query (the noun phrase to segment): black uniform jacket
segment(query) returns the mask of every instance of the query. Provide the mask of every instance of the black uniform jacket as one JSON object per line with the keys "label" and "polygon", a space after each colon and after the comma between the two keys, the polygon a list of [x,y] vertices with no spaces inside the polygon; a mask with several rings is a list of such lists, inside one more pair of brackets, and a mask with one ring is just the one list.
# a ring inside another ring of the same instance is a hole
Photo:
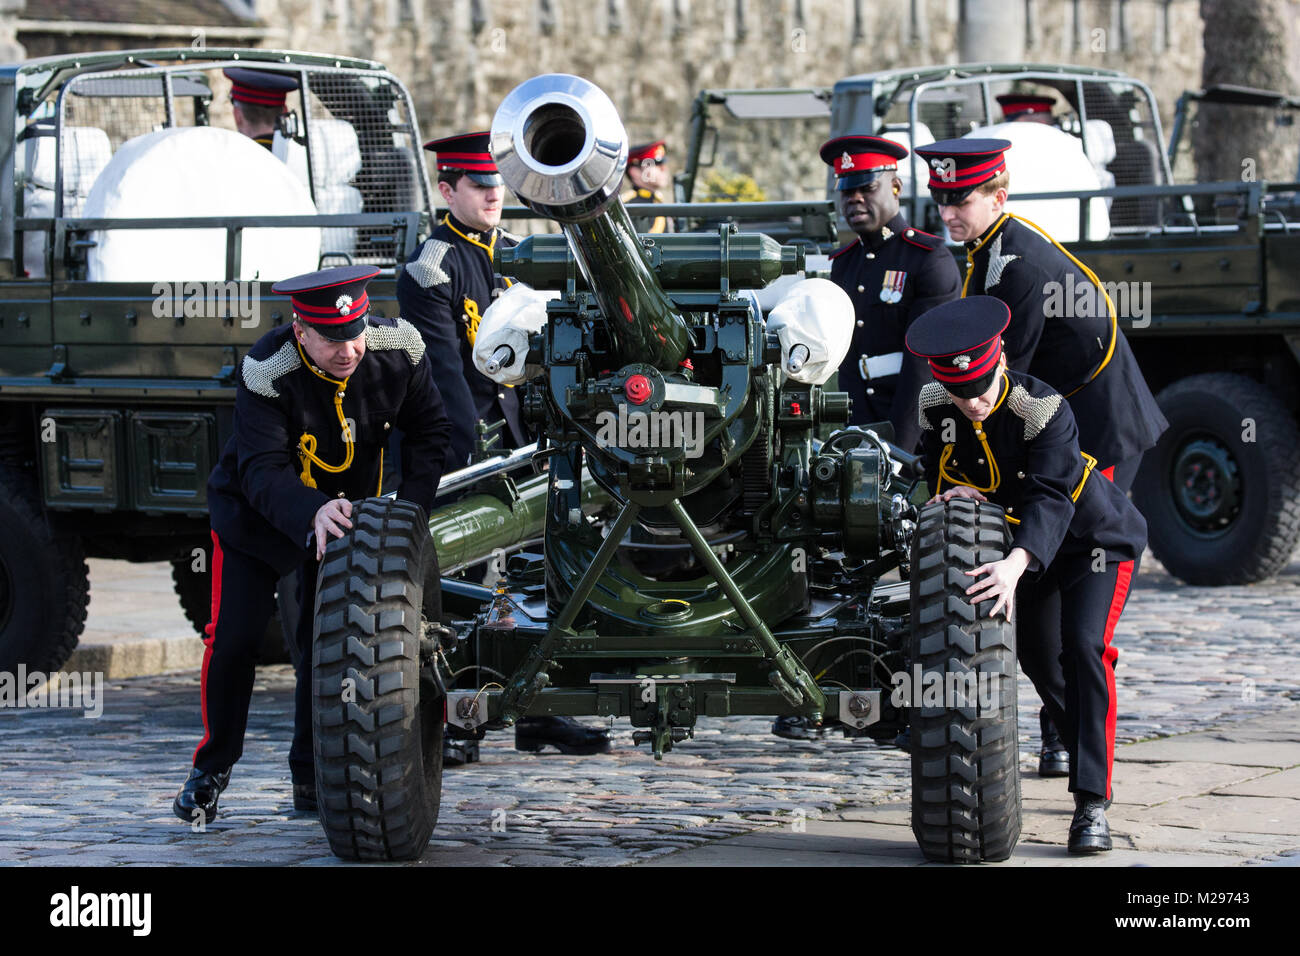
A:
{"label": "black uniform jacket", "polygon": [[418,329],[428,348],[434,376],[453,424],[447,465],[450,470],[467,465],[474,445],[476,420],[505,421],[500,447],[508,449],[526,445],[531,438],[523,423],[517,390],[494,382],[476,369],[471,356],[480,318],[507,282],[495,276],[493,264],[495,249],[515,246],[517,238],[497,228],[492,235],[474,233],[449,214],[398,273],[396,292],[401,316]]}
{"label": "black uniform jacket", "polygon": [[[1038,232],[1009,217],[1003,217],[975,242],[967,243],[969,268],[962,295],[988,294],[1003,300],[1011,310],[1011,321],[1003,337],[1009,368],[1034,375],[1067,397],[1077,422],[1081,448],[1096,457],[1102,469],[1135,457],[1154,445],[1168,424],[1148,387],[1122,330],[1111,320],[1105,302],[1086,275]],[[1088,381],[1104,362],[1101,372]]]}
{"label": "black uniform jacket", "polygon": [[[262,559],[285,575],[307,557],[306,545],[316,511],[331,497],[358,499],[379,494],[383,450],[393,428],[403,430],[401,498],[431,509],[441,475],[450,426],[420,336],[412,326],[400,320],[395,327],[371,326],[366,331],[366,353],[346,383],[341,405],[335,406],[340,387],[307,362],[288,324],[262,336],[241,363],[237,380],[233,433],[208,481],[211,525],[223,543]],[[336,475],[314,464],[309,473],[317,488],[303,482],[304,461],[299,451],[305,433],[315,437],[314,454],[328,465],[343,465],[348,455],[339,408],[355,440],[349,469]]]}
{"label": "black uniform jacket", "polygon": [[983,423],[972,422],[962,414],[939,383],[931,382],[922,389],[919,405],[925,475],[933,494],[960,484],[972,486],[1005,509],[1013,531],[1013,547],[1022,547],[1032,556],[1030,570],[1042,571],[1060,555],[1095,555],[1095,548],[1104,549],[1107,563],[1133,560],[1141,554],[1146,542],[1146,521],[1124,494],[1081,454],[1074,416],[1061,395],[1036,378],[1012,371],[1003,373],[998,405]]}
{"label": "black uniform jacket", "polygon": [[[854,304],[856,319],[850,350],[839,370],[838,387],[852,398],[852,424],[864,425],[888,420],[893,424],[897,444],[909,452],[915,449],[919,438],[915,403],[920,389],[930,379],[927,362],[907,351],[904,339],[909,324],[921,314],[960,295],[960,274],[952,255],[939,237],[909,227],[902,215],[896,215],[881,232],[856,241],[832,254],[831,280],[846,291]],[[862,356],[882,356],[901,352],[903,362],[900,374],[865,380],[860,367]],[[897,302],[883,302],[881,293],[898,291]]]}

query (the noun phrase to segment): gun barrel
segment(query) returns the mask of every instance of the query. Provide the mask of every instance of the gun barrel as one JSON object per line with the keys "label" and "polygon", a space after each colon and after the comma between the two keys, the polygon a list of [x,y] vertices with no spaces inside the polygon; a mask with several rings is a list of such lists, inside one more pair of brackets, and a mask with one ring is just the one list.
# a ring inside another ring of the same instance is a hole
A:
{"label": "gun barrel", "polygon": [[490,150],[505,182],[527,207],[560,223],[580,268],[601,309],[614,349],[627,362],[646,362],[666,371],[675,371],[686,356],[689,343],[689,327],[659,283],[619,195],[628,152],[627,134],[611,101],[597,86],[582,78],[565,74],[546,74],[521,83],[507,96],[493,118]]}

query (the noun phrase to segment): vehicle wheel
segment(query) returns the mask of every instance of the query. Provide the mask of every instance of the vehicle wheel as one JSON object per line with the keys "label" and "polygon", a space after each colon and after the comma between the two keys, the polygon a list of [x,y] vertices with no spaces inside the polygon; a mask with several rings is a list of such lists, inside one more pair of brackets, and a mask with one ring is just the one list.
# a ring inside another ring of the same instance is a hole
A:
{"label": "vehicle wheel", "polygon": [[908,662],[910,674],[920,665],[924,689],[933,672],[945,687],[968,691],[964,699],[933,701],[925,695],[910,708],[913,832],[927,860],[946,862],[998,861],[1008,859],[1020,835],[1021,811],[1017,727],[1017,671],[1014,627],[1001,614],[994,620],[987,616],[993,601],[970,604],[964,591],[973,580],[963,573],[981,564],[1003,558],[1009,549],[1010,536],[1000,507],[967,499],[957,499],[923,508],[912,549],[911,616]]}
{"label": "vehicle wheel", "polygon": [[370,861],[415,859],[428,844],[439,810],[442,770],[443,699],[422,691],[420,649],[426,577],[436,558],[423,509],[406,501],[368,499],[354,506],[353,526],[342,538],[331,541],[319,570],[313,649],[313,719],[317,790],[321,817],[332,851],[343,859]]}
{"label": "vehicle wheel", "polygon": [[1149,547],[1170,573],[1191,585],[1251,584],[1272,577],[1287,564],[1300,538],[1300,432],[1291,413],[1267,387],[1246,377],[1226,372],[1187,376],[1163,389],[1156,398],[1170,425],[1155,448],[1146,453],[1134,487],[1134,501],[1147,519]]}
{"label": "vehicle wheel", "polygon": [[81,539],[53,534],[43,514],[35,481],[5,466],[0,466],[0,550],[0,671],[14,673],[20,663],[29,670],[49,673],[58,670],[74,651],[85,625],[89,595],[88,571]]}
{"label": "vehicle wheel", "polygon": [[[297,624],[297,601],[294,589],[296,578],[292,573],[281,580],[277,589],[277,611],[268,622],[259,650],[258,664],[296,663],[296,651],[292,628]],[[173,585],[185,615],[200,636],[204,635],[207,626],[211,619],[212,593],[212,577],[206,561],[203,571],[194,571],[192,558],[172,560]]]}

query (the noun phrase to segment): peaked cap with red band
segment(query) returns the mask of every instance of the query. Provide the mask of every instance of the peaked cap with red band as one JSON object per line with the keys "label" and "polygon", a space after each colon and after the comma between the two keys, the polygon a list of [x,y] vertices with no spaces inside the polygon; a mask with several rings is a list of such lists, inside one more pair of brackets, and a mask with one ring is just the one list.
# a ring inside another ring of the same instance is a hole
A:
{"label": "peaked cap with red band", "polygon": [[662,164],[666,157],[666,148],[664,139],[630,147],[628,154],[628,165],[643,165],[647,163]]}
{"label": "peaked cap with red band", "polygon": [[823,144],[819,151],[822,160],[832,167],[837,177],[835,189],[840,190],[852,189],[867,185],[876,179],[883,172],[896,170],[898,162],[909,154],[907,148],[890,140],[881,137],[858,135],[846,135],[831,140]]}
{"label": "peaked cap with red band", "polygon": [[490,134],[486,131],[460,134],[424,143],[424,148],[437,153],[436,164],[439,171],[463,171],[475,182],[485,186],[505,185],[489,149]]}
{"label": "peaked cap with red band", "polygon": [[232,82],[231,96],[234,101],[253,105],[284,109],[288,93],[299,88],[299,82],[295,77],[282,73],[268,70],[241,68],[225,68],[222,73]]}
{"label": "peaked cap with red band", "polygon": [[1003,301],[990,296],[971,296],[947,302],[919,316],[908,329],[904,340],[909,351],[928,360],[934,378],[951,394],[961,398],[974,398],[988,390],[997,374],[1002,351],[1001,336],[1010,322],[1010,309]]}
{"label": "peaked cap with red band", "polygon": [[381,270],[372,266],[354,265],[327,269],[283,280],[272,286],[272,293],[290,296],[295,316],[325,337],[336,342],[350,341],[363,334],[368,324],[396,325],[396,321],[372,318],[366,286]]}
{"label": "peaked cap with red band", "polygon": [[1004,119],[1010,121],[1017,119],[1022,116],[1032,114],[1050,114],[1056,101],[1054,97],[1032,94],[1007,93],[997,96],[996,100],[1002,108]]}
{"label": "peaked cap with red band", "polygon": [[960,138],[942,141],[916,148],[915,153],[926,160],[930,169],[929,188],[935,203],[948,205],[961,203],[975,188],[993,178],[1006,169],[1004,152],[1012,146],[1010,141],[1003,139]]}

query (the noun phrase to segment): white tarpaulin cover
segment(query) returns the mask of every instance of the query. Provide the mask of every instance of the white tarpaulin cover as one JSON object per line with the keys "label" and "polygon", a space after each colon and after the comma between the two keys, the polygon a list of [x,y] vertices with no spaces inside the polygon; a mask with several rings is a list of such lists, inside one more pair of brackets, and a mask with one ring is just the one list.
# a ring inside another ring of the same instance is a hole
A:
{"label": "white tarpaulin cover", "polygon": [[[546,304],[551,299],[559,297],[559,292],[535,290],[521,283],[515,283],[491,303],[483,315],[478,328],[473,351],[473,359],[480,372],[501,384],[515,385],[525,380],[533,370],[525,367],[529,335],[542,329],[547,322]],[[508,345],[514,352],[514,360],[494,373],[486,372],[486,365],[500,345]]]}
{"label": "white tarpaulin cover", "polygon": [[[317,211],[307,189],[289,169],[255,141],[231,131],[207,127],[163,129],[124,142],[92,187],[82,214],[84,218],[156,218],[224,216],[315,215]],[[147,230],[107,230],[91,236],[97,244],[88,253],[88,278],[92,281],[218,280],[225,278],[225,230],[215,229],[151,229]],[[243,230],[241,279],[273,281],[316,270],[320,251],[320,228],[252,228]]]}
{"label": "white tarpaulin cover", "polygon": [[[805,384],[824,384],[840,366],[850,346],[855,319],[854,307],[846,292],[830,280],[819,278],[807,278],[792,284],[767,317],[767,331],[777,333],[782,352],[782,369],[789,378]],[[789,372],[790,351],[798,344],[807,347],[809,355],[797,372]]]}
{"label": "white tarpaulin cover", "polygon": [[[1054,127],[1038,123],[1014,122],[998,124],[973,130],[967,138],[992,138],[1010,140],[1013,146],[1005,152],[1012,196],[1035,193],[1096,190],[1101,186],[1096,169],[1083,151],[1082,142],[1079,138]],[[1061,243],[1079,240],[1079,219],[1080,201],[1075,199],[1024,201],[1012,199],[1005,209],[1035,222]],[[1107,239],[1110,231],[1108,205],[1103,197],[1090,199],[1089,239]]]}

